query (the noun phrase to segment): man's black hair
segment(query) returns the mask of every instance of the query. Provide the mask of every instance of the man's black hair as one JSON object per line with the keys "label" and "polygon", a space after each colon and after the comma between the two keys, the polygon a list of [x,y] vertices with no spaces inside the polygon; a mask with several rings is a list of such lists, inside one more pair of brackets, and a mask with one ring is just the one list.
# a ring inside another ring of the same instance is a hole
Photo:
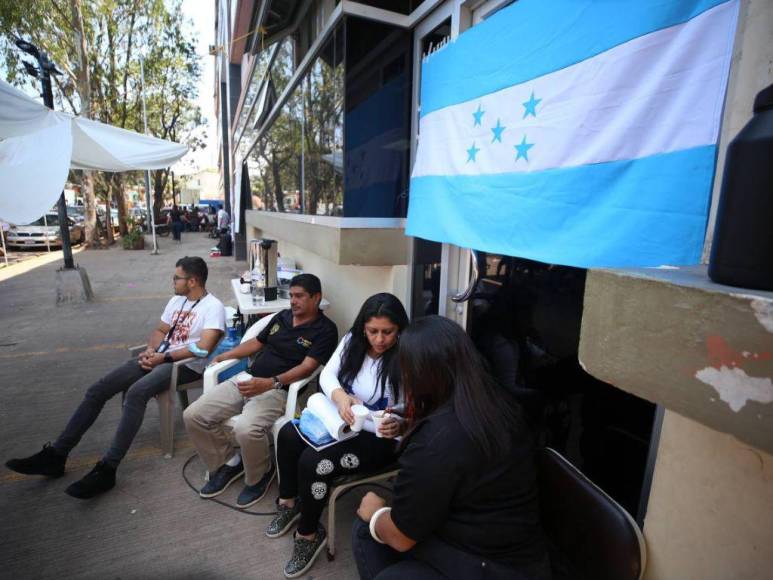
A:
{"label": "man's black hair", "polygon": [[290,287],[297,286],[302,288],[311,295],[319,293],[321,294],[321,283],[318,277],[312,274],[304,273],[305,274],[300,274],[293,277],[290,282]]}
{"label": "man's black hair", "polygon": [[180,267],[188,276],[197,278],[202,286],[205,286],[208,276],[208,268],[206,263],[201,257],[189,257],[187,256],[180,259],[176,262],[176,267]]}

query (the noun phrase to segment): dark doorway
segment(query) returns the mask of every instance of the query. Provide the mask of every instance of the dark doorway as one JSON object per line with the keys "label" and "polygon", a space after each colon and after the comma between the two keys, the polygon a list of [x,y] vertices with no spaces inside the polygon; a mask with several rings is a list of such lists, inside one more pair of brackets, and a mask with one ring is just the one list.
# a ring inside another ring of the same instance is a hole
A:
{"label": "dark doorway", "polygon": [[502,385],[517,396],[534,425],[541,443],[553,447],[566,456],[590,478],[635,516],[642,516],[645,508],[647,467],[656,406],[599,380],[584,371],[578,359],[578,350],[586,270],[552,265],[506,256],[479,253],[480,279],[470,305],[469,332]]}

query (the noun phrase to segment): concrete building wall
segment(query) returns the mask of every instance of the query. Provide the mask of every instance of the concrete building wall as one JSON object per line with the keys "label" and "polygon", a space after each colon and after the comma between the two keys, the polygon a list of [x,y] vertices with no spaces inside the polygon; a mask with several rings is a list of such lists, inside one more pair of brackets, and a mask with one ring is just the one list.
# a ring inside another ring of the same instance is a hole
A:
{"label": "concrete building wall", "polygon": [[649,558],[645,580],[763,580],[773,577],[773,456],[741,442],[732,436],[716,431],[673,412],[666,411],[659,448],[651,499],[645,527]]}

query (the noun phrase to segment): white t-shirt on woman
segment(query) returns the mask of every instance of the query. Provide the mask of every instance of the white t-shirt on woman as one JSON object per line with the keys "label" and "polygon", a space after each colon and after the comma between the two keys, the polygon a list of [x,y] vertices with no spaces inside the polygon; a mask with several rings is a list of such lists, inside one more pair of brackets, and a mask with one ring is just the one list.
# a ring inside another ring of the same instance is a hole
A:
{"label": "white t-shirt on woman", "polygon": [[[359,399],[367,406],[373,410],[385,409],[389,406],[395,406],[397,402],[394,397],[389,380],[386,381],[383,398],[381,394],[380,381],[377,380],[382,357],[374,359],[366,354],[361,367],[350,387],[349,393]],[[351,337],[351,333],[347,333],[341,341],[321,373],[319,381],[321,387],[326,396],[332,400],[332,394],[335,389],[345,387],[339,382],[338,375],[341,367],[343,351]],[[375,426],[370,417],[368,417],[365,424],[364,429],[375,434]]]}

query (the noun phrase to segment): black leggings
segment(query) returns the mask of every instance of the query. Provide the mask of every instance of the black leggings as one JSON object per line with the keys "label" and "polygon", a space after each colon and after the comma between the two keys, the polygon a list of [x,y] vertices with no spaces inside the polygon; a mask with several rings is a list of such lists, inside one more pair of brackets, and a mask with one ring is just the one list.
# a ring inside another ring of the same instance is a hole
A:
{"label": "black leggings", "polygon": [[325,505],[331,480],[338,476],[362,472],[374,471],[389,464],[395,460],[396,441],[392,439],[380,438],[369,432],[363,431],[357,436],[318,451],[309,446],[298,434],[294,425],[288,421],[280,430],[277,443],[277,456],[279,475],[279,494],[281,499],[290,499],[300,496],[301,516],[297,531],[303,535],[314,534]]}

